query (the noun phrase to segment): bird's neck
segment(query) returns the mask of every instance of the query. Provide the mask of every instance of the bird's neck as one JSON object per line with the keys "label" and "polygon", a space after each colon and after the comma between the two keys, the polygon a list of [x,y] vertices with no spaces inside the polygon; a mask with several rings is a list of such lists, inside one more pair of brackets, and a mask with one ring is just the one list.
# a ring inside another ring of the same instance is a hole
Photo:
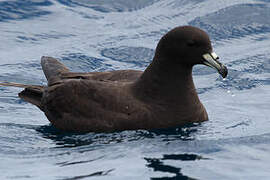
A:
{"label": "bird's neck", "polygon": [[168,64],[164,64],[165,60],[163,61],[155,57],[151,64],[147,68],[142,75],[135,84],[136,93],[140,96],[149,98],[152,100],[168,101],[178,103],[179,101],[184,102],[185,100],[188,104],[191,99],[197,103],[199,103],[199,101],[193,81],[192,76],[192,66],[177,65],[173,66]]}

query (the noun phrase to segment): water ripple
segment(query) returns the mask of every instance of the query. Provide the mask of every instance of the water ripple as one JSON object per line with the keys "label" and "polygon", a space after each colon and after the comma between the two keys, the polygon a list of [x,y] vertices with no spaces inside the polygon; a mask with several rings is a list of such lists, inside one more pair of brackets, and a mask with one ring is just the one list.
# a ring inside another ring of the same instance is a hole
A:
{"label": "water ripple", "polygon": [[62,54],[64,55],[60,58],[62,62],[72,70],[72,71],[77,72],[82,72],[99,71],[112,70],[112,65],[105,62],[105,60],[85,55],[86,54],[78,53],[77,53],[73,52],[75,53]]}
{"label": "water ripple", "polygon": [[101,53],[103,56],[111,59],[116,61],[130,63],[134,64],[139,67],[145,67],[149,65],[152,60],[154,54],[154,50],[148,48],[140,47],[131,47],[121,46],[123,47],[114,48],[110,48],[102,50]]}
{"label": "water ripple", "polygon": [[57,1],[65,5],[73,7],[76,6],[81,6],[91,8],[97,11],[104,12],[102,13],[115,12],[132,11],[136,10],[141,9],[154,3],[160,0],[147,0],[149,1],[141,0],[135,0],[137,1],[129,0],[102,0],[96,1],[76,0],[59,0]]}
{"label": "water ripple", "polygon": [[115,169],[109,169],[111,170],[104,171],[100,171],[92,173],[87,175],[83,175],[71,177],[65,178],[61,178],[61,180],[77,180],[86,178],[91,177],[101,176],[105,176],[107,175]]}
{"label": "water ripple", "polygon": [[50,12],[45,10],[41,10],[41,9],[37,7],[45,6],[49,6],[53,4],[53,3],[48,0],[35,1],[33,0],[29,0],[25,1],[4,1],[0,2],[0,22],[3,21],[14,20],[23,19],[27,19],[42,16],[50,14]]}
{"label": "water ripple", "polygon": [[228,7],[202,17],[198,17],[188,23],[191,25],[203,28],[208,32],[213,39],[217,40],[233,38],[238,38],[249,35],[253,35],[263,33],[270,32],[270,7],[266,4],[241,4]]}

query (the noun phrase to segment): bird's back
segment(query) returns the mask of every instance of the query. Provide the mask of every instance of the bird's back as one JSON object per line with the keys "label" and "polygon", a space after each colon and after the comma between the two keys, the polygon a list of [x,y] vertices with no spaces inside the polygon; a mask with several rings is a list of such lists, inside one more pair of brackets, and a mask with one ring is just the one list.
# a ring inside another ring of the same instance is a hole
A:
{"label": "bird's back", "polygon": [[145,103],[137,99],[135,95],[132,92],[132,82],[105,81],[82,79],[67,79],[69,80],[64,80],[60,83],[46,88],[42,100],[42,106],[47,117],[53,125],[60,129],[71,131],[96,131],[94,132],[103,131],[112,131],[128,129],[134,129],[143,128],[142,123],[145,123],[144,119],[150,119],[151,114],[149,107],[145,105]]}

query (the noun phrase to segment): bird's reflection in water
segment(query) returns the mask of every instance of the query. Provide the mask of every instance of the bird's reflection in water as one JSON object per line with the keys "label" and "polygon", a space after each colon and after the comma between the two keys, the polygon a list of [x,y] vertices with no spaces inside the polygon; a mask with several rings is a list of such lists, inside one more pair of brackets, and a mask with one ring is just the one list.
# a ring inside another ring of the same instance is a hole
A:
{"label": "bird's reflection in water", "polygon": [[161,129],[153,130],[148,131],[153,134],[153,136],[162,138],[162,142],[163,141],[170,143],[171,141],[178,140],[187,141],[194,140],[194,136],[193,135],[197,132],[197,128],[202,124],[199,123],[192,123],[176,128]]}
{"label": "bird's reflection in water", "polygon": [[168,165],[164,164],[164,161],[167,160],[173,160],[188,161],[192,161],[204,159],[208,159],[203,157],[195,154],[173,154],[171,155],[163,155],[163,157],[161,158],[144,158],[147,162],[147,167],[151,168],[155,171],[174,174],[174,176],[170,177],[159,177],[151,178],[151,180],[194,180],[194,178],[189,177],[181,173],[181,168]]}
{"label": "bird's reflection in water", "polygon": [[[137,141],[145,139],[151,139],[155,138],[160,139],[165,142],[168,143],[175,140],[179,140],[186,141],[194,139],[193,134],[197,132],[198,124],[192,124],[177,128],[151,130],[147,131],[147,130],[126,131],[110,133],[70,133],[61,131],[55,128],[51,125],[41,126],[35,129],[37,132],[41,133],[42,137],[48,139],[53,140],[57,148],[61,148],[76,147],[88,145],[103,145],[115,143],[122,143],[126,142]],[[143,141],[140,142],[143,143]]]}
{"label": "bird's reflection in water", "polygon": [[[106,145],[111,144],[115,144],[128,142],[135,141],[135,145],[144,144],[150,141],[144,141],[148,139],[158,140],[156,141],[165,145],[173,141],[190,141],[194,140],[194,134],[196,134],[199,124],[191,124],[183,127],[166,129],[150,130],[125,131],[112,133],[86,133],[82,134],[76,133],[69,133],[57,130],[57,129],[50,125],[48,126],[41,126],[36,129],[37,132],[41,133],[42,137],[52,140],[55,145],[55,148],[65,148],[69,151],[83,152],[103,149]],[[166,165],[166,160],[189,161],[193,161],[198,160],[205,159],[198,155],[194,154],[166,154],[161,158],[149,158],[145,157],[147,167],[159,172],[171,173],[174,175],[171,177],[154,177],[150,179],[155,180],[171,180],[175,179],[180,180],[185,179],[190,180],[194,179],[187,176],[181,173],[181,168],[170,165]],[[63,162],[56,164],[62,167],[77,164],[87,163],[98,160],[103,158],[102,153],[101,156],[94,159],[73,162]],[[92,174],[88,175],[92,177]]]}

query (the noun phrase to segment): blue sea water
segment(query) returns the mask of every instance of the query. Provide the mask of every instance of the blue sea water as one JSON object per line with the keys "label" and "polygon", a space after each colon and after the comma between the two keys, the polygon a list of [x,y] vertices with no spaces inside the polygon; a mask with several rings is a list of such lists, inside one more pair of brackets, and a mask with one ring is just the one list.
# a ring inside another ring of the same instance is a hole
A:
{"label": "blue sea water", "polygon": [[191,25],[199,27],[208,32],[211,37],[215,52],[219,55],[222,62],[228,66],[229,76],[224,80],[213,70],[203,66],[196,67],[193,71],[195,84],[201,100],[207,109],[210,120],[198,125],[155,131],[147,131],[143,130],[112,133],[69,134],[60,132],[50,125],[44,114],[32,105],[21,100],[16,96],[20,89],[9,87],[0,87],[0,179],[21,179],[46,180],[51,179],[64,180],[97,179],[123,180],[130,179],[174,180],[187,179],[270,179],[270,33],[270,0],[103,0],[0,0],[0,81],[6,81],[30,84],[47,84],[40,66],[40,57],[44,55],[56,57],[74,71],[102,71],[122,69],[133,69],[144,70],[151,60],[157,43],[164,33],[179,25]]}

